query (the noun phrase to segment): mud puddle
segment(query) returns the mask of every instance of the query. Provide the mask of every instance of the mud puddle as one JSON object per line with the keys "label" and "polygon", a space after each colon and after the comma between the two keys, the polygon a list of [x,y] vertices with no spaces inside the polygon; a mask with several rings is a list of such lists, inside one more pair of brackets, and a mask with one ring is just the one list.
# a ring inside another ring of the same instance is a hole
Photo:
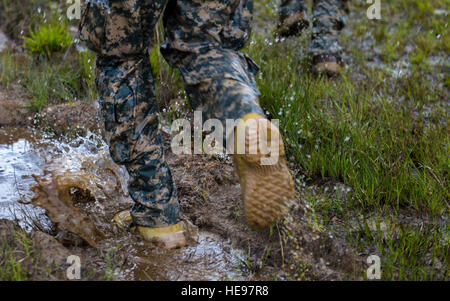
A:
{"label": "mud puddle", "polygon": [[114,214],[131,206],[132,202],[128,195],[126,184],[128,176],[124,168],[119,167],[112,162],[108,154],[107,147],[101,137],[90,133],[85,137],[80,137],[68,141],[45,135],[35,130],[20,128],[0,128],[0,219],[17,219],[23,228],[33,228],[33,225],[51,234],[72,254],[81,254],[83,262],[96,262],[97,269],[109,272],[109,278],[127,280],[241,280],[269,278],[246,269],[244,252],[234,246],[230,240],[217,233],[198,228],[191,223],[189,217],[182,217],[191,234],[187,248],[171,251],[161,250],[143,240],[126,229],[121,229],[111,223]]}
{"label": "mud puddle", "polygon": [[133,244],[133,250],[129,255],[129,259],[124,264],[122,269],[115,272],[117,279],[152,280],[164,281],[170,280],[247,280],[253,276],[242,269],[243,257],[241,251],[232,248],[230,243],[223,240],[219,235],[203,231],[197,237],[196,242],[192,242],[185,248],[171,251],[148,248],[145,243],[141,242]]}
{"label": "mud puddle", "polygon": [[[232,165],[229,159],[197,155],[176,155],[170,152],[170,136],[163,132],[166,156],[177,186],[184,227],[188,235],[188,244],[185,248],[169,251],[163,250],[145,241],[127,228],[120,228],[111,223],[115,214],[132,206],[127,190],[128,175],[125,169],[114,164],[108,155],[108,148],[102,137],[87,130],[87,134],[70,140],[46,135],[37,130],[22,128],[0,128],[0,219],[18,219],[22,228],[29,228],[49,233],[52,237],[42,241],[52,241],[55,257],[61,259],[59,254],[77,254],[86,267],[86,271],[82,279],[99,280],[105,279],[122,280],[267,280],[344,279],[351,275],[360,274],[352,268],[364,266],[360,257],[342,238],[330,234],[322,229],[315,229],[309,210],[303,200],[301,188],[289,215],[270,229],[259,231],[253,230],[248,225],[240,198],[240,187]],[[40,249],[47,250],[47,245],[40,245]]]}
{"label": "mud puddle", "polygon": [[0,198],[0,219],[17,219],[22,222],[21,226],[31,223],[33,218],[40,218],[44,220],[43,216],[44,210],[37,208],[31,208],[28,206],[23,206],[20,202],[25,202],[31,200],[33,196],[31,187],[35,182],[32,175],[40,172],[45,164],[45,158],[37,151],[34,143],[43,137],[37,137],[35,131],[15,128],[0,128],[0,189],[1,193]]}

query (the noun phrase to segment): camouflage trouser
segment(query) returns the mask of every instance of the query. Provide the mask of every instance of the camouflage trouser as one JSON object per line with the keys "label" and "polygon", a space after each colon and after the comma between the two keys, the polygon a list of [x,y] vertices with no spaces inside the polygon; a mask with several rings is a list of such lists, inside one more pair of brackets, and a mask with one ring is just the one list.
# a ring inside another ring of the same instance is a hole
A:
{"label": "camouflage trouser", "polygon": [[[341,60],[342,48],[339,43],[338,38],[339,33],[345,25],[346,19],[344,13],[347,9],[346,7],[348,0],[313,0],[313,5],[312,9],[313,15],[313,25],[311,41],[311,45],[309,51],[313,57],[323,55],[333,55],[339,60]],[[281,15],[287,15],[297,11],[306,11],[304,0],[283,0],[279,10]]]}
{"label": "camouflage trouser", "polygon": [[176,188],[173,182],[170,170],[164,159],[161,135],[158,130],[158,121],[155,104],[154,84],[148,54],[152,41],[154,27],[164,7],[164,0],[157,1],[141,1],[138,7],[134,1],[110,1],[110,13],[95,5],[87,5],[80,24],[80,39],[86,42],[87,46],[98,55],[96,65],[96,83],[101,111],[104,119],[105,131],[112,158],[116,163],[125,165],[130,175],[129,192],[135,203],[131,211],[134,223],[142,226],[159,227],[175,224],[179,221],[179,207]]}
{"label": "camouflage trouser", "polygon": [[[183,78],[184,86],[193,109],[202,111],[203,121],[214,118],[219,119],[223,125],[223,129],[232,130],[226,127],[226,119],[236,120],[249,113],[257,113],[264,116],[263,110],[260,107],[258,101],[259,93],[254,79],[254,75],[258,68],[246,55],[232,51],[221,51],[220,55],[217,51],[210,51],[203,55],[196,56],[193,64],[198,67],[184,74]],[[202,75],[208,72],[208,68],[214,68],[214,72],[209,72],[209,77],[205,78],[202,76],[197,79],[195,75]],[[231,68],[236,68],[234,74],[224,74],[224,71]],[[233,133],[224,131],[224,140]]]}
{"label": "camouflage trouser", "polygon": [[[135,203],[131,211],[134,223],[144,226],[159,227],[174,224],[179,221],[179,207],[176,189],[168,166],[164,159],[155,106],[154,84],[148,54],[153,45],[153,33],[155,25],[167,2],[172,7],[165,12],[165,27],[169,43],[162,48],[163,55],[172,66],[178,68],[193,108],[202,109],[204,118],[237,119],[251,112],[263,113],[258,104],[258,91],[253,77],[258,68],[251,59],[238,51],[244,44],[249,35],[248,29],[238,30],[222,30],[224,37],[233,42],[228,45],[223,44],[216,46],[219,37],[206,34],[202,28],[210,28],[211,35],[216,35],[211,26],[188,21],[180,25],[189,32],[178,39],[169,39],[180,33],[177,13],[184,17],[199,18],[206,15],[205,22],[215,22],[214,17],[222,19],[233,12],[233,21],[237,21],[237,11],[247,18],[251,18],[250,6],[247,0],[198,0],[194,1],[180,0],[91,0],[83,14],[80,24],[80,39],[97,54],[97,63],[96,82],[111,155],[115,162],[125,165],[130,175],[129,192]],[[191,40],[202,46],[202,50],[187,47]],[[100,6],[92,4],[99,2],[106,5]],[[197,31],[197,36],[192,38],[193,31]],[[195,30],[190,31],[189,26],[194,26]],[[229,24],[242,24],[239,22],[233,22]]]}

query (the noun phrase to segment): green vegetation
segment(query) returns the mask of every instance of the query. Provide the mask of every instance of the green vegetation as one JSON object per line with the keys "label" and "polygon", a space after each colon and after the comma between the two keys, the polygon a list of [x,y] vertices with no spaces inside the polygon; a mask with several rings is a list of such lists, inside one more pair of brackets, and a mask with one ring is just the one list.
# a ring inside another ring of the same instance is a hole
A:
{"label": "green vegetation", "polygon": [[79,53],[72,49],[69,53],[59,53],[51,58],[44,58],[37,61],[32,57],[26,55],[20,56],[7,52],[0,55],[0,77],[1,85],[8,88],[15,84],[21,85],[30,96],[30,103],[29,107],[35,111],[39,111],[47,105],[80,100],[91,100],[95,97],[94,86],[94,68],[93,70],[94,56],[89,52],[83,52]]}
{"label": "green vegetation", "polygon": [[72,36],[68,31],[67,27],[65,23],[46,24],[40,25],[38,29],[34,30],[31,30],[29,37],[24,37],[24,48],[32,54],[45,55],[49,58],[51,57],[53,53],[65,51],[72,43]]}

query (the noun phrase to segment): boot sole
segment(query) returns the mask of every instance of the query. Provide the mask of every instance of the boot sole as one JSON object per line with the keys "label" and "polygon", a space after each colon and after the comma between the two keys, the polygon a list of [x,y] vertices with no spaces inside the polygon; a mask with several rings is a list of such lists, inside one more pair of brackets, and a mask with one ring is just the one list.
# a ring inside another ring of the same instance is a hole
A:
{"label": "boot sole", "polygon": [[[280,155],[277,163],[273,165],[260,165],[262,155],[248,155],[234,156],[234,161],[241,184],[242,190],[242,198],[244,205],[245,214],[249,224],[252,228],[259,229],[265,228],[273,224],[286,214],[289,207],[289,203],[294,197],[295,190],[293,181],[284,157],[284,149],[281,144]],[[248,141],[257,141],[257,133],[254,132],[249,134],[246,140],[247,148],[248,146]]]}
{"label": "boot sole", "polygon": [[245,192],[243,190],[243,200],[246,217],[251,227],[256,229],[260,229],[268,227],[276,222],[287,213],[289,200],[292,200],[294,193],[294,185],[290,173],[285,164],[281,164],[270,168],[258,166],[253,166],[244,161],[245,167],[244,181],[246,182]]}

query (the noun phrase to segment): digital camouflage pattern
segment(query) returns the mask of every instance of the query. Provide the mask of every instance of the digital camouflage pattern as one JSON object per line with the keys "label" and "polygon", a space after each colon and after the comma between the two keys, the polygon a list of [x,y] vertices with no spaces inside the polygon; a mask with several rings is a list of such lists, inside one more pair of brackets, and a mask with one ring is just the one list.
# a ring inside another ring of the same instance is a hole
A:
{"label": "digital camouflage pattern", "polygon": [[178,68],[190,101],[194,110],[202,109],[205,118],[238,119],[251,112],[264,114],[258,104],[258,92],[254,79],[258,66],[247,56],[239,51],[249,39],[253,5],[253,0],[108,0],[90,0],[83,14],[79,29],[80,39],[97,54],[96,73],[96,84],[112,158],[119,164],[125,165],[130,175],[129,187],[130,195],[136,202],[131,212],[135,224],[150,227],[160,227],[175,224],[179,221],[179,207],[176,189],[162,149],[162,138],[158,130],[152,69],[149,60],[149,52],[153,46],[153,33],[156,24],[165,7],[164,20],[166,42],[161,48],[161,52],[172,67]]}
{"label": "digital camouflage pattern", "polygon": [[227,119],[238,119],[249,113],[253,112],[264,115],[258,103],[259,93],[253,76],[258,72],[259,68],[247,55],[239,51],[248,41],[250,37],[253,8],[253,0],[196,0],[192,1],[184,0],[171,0],[168,4],[163,19],[166,36],[166,42],[161,48],[161,52],[171,67],[179,69],[192,109],[203,111],[203,120],[217,118],[223,122]]}
{"label": "digital camouflage pattern", "polygon": [[300,11],[301,12],[306,12],[307,8],[304,2],[304,0],[282,0],[278,12],[279,10],[279,15],[283,17],[287,17],[292,14]]}
{"label": "digital camouflage pattern", "polygon": [[[345,12],[347,9],[348,0],[313,0],[312,13],[313,12],[311,45],[309,50],[310,54],[314,57],[329,55],[333,56],[339,61],[341,61],[342,50],[343,50],[339,43],[338,38],[339,32],[344,28],[346,21]],[[280,17],[288,15],[300,11],[306,12],[306,8],[304,0],[283,0],[279,9]]]}

